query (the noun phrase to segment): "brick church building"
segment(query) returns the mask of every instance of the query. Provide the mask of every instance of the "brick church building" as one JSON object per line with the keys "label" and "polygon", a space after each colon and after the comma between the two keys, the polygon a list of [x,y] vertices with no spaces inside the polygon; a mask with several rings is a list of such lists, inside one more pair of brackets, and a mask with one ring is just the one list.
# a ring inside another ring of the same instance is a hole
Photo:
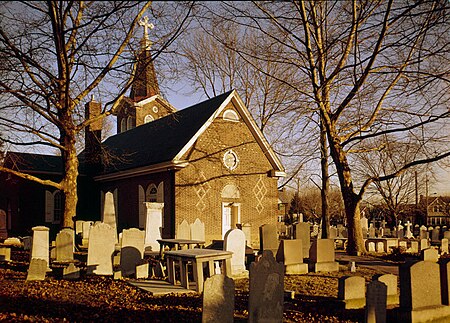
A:
{"label": "brick church building", "polygon": [[[121,101],[116,114],[118,133],[101,142],[102,123],[92,124],[85,134],[85,149],[79,155],[80,160],[78,186],[79,197],[76,220],[101,220],[103,199],[107,192],[113,193],[116,212],[118,231],[133,227],[144,228],[146,210],[143,202],[163,202],[162,238],[175,238],[177,226],[184,220],[192,224],[198,217],[205,225],[205,241],[222,239],[227,230],[243,224],[251,225],[252,245],[258,246],[258,229],[260,225],[277,222],[278,195],[277,186],[278,178],[285,175],[282,164],[261,132],[237,92],[233,90],[178,111],[161,96],[149,48],[150,41],[144,36],[136,66],[137,74],[129,95]],[[42,225],[50,227],[55,235],[62,215],[62,195],[53,188],[47,187],[0,172],[0,208],[6,212],[6,224],[9,235],[28,235],[33,226]],[[61,158],[56,156],[9,152],[5,159],[5,165],[43,178],[58,179],[62,170]],[[101,103],[93,100],[86,105],[87,118],[101,111]]]}

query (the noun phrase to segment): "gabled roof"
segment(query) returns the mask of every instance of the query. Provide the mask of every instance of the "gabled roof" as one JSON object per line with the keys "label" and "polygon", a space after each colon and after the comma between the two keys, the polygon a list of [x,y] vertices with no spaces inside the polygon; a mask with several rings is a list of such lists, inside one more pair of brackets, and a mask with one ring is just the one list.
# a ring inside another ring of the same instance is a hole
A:
{"label": "gabled roof", "polygon": [[236,92],[233,90],[151,122],[113,136],[104,141],[102,145],[111,155],[121,157],[115,162],[106,166],[99,179],[108,179],[113,177],[124,176],[131,172],[146,172],[159,167],[166,168],[170,166],[181,165],[186,162],[182,158],[185,152],[189,150],[195,142],[227,105],[232,102],[242,117],[270,162],[275,172],[279,172],[274,176],[284,176],[284,169],[280,161],[264,137]]}
{"label": "gabled roof", "polygon": [[5,166],[11,169],[22,172],[27,173],[54,174],[62,175],[63,167],[62,160],[61,156],[46,155],[31,153],[12,152],[8,152],[5,159]]}

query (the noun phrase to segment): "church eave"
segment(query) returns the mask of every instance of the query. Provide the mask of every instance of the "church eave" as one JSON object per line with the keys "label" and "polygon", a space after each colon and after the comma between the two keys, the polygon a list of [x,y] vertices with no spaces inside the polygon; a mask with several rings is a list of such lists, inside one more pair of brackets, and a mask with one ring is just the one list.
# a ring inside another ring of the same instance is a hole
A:
{"label": "church eave", "polygon": [[138,176],[156,173],[164,171],[173,170],[178,170],[186,167],[190,163],[184,160],[172,160],[172,161],[146,166],[141,167],[127,170],[120,171],[112,173],[95,176],[94,180],[98,182],[109,181]]}

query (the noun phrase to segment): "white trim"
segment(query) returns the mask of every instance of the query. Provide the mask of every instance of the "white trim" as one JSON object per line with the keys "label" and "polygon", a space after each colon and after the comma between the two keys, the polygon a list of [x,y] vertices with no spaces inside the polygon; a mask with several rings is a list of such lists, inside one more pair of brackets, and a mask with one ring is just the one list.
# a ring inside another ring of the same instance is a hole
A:
{"label": "white trim", "polygon": [[178,161],[174,161],[166,162],[154,165],[145,166],[128,170],[113,173],[94,177],[94,181],[105,181],[119,179],[129,177],[137,176],[159,172],[173,169],[177,170],[178,169],[184,168],[190,163],[184,160],[180,160]]}
{"label": "white trim", "polygon": [[261,147],[264,154],[268,159],[275,171],[280,171],[280,174],[284,173],[284,168],[280,160],[273,150],[254,120],[249,111],[245,106],[242,100],[236,91],[234,89],[214,113],[180,151],[175,157],[174,161],[181,159],[184,154],[188,151],[215,119],[227,106],[232,101],[240,116],[249,128],[259,146]]}
{"label": "white trim", "polygon": [[[227,231],[231,229],[236,229],[231,227],[232,221],[232,206],[237,207],[237,223],[242,223],[241,220],[241,205],[240,203],[230,202],[222,202],[221,223],[221,230],[222,238],[224,238]],[[224,211],[228,206],[230,209],[230,217],[229,221],[230,221],[229,225],[225,226],[224,221]]]}
{"label": "white trim", "polygon": [[178,110],[159,95],[158,94],[153,96],[152,96],[141,101],[133,103],[135,107],[139,107],[141,108],[147,104],[152,102],[153,101],[158,101],[164,106],[171,112],[175,112]]}

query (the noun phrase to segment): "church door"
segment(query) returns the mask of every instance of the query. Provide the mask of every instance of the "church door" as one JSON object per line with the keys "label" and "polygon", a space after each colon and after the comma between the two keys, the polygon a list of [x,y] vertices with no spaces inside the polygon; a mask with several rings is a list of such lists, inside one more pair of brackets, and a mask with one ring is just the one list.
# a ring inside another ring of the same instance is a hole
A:
{"label": "church door", "polygon": [[227,231],[231,229],[235,229],[237,224],[240,223],[240,205],[237,203],[222,203],[222,237],[223,239]]}

